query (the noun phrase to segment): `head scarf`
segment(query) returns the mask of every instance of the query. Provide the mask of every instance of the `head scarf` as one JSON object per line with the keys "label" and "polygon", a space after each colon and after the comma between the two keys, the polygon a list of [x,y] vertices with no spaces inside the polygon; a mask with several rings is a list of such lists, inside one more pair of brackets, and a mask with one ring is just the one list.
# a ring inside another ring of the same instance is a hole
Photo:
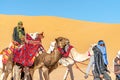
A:
{"label": "head scarf", "polygon": [[98,44],[98,45],[105,44],[103,41],[99,41]]}
{"label": "head scarf", "polygon": [[23,30],[21,29],[23,28],[17,27],[17,31],[19,35],[20,40],[21,39],[25,37],[24,36],[21,31]]}

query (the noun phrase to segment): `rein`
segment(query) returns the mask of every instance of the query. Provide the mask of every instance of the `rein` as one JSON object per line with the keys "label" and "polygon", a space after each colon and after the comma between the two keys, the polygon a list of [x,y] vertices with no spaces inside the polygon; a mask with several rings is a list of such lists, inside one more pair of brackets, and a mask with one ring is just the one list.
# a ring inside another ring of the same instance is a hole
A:
{"label": "rein", "polygon": [[[75,63],[76,68],[81,72],[84,74],[87,74],[82,70],[81,70],[79,66],[76,64],[79,63],[83,65],[87,65],[87,64],[79,62],[74,60],[72,53],[71,56],[73,58],[71,58]],[[94,76],[92,74],[88,74],[90,76]]]}

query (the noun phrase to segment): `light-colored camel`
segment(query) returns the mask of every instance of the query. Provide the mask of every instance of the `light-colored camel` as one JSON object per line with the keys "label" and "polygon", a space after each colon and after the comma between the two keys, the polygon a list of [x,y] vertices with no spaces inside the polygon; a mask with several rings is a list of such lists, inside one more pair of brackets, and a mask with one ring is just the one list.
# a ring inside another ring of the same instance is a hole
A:
{"label": "light-colored camel", "polygon": [[[19,47],[17,46],[19,45],[15,45],[12,41],[9,46],[6,48],[2,50],[0,54],[1,54],[0,57],[0,63],[1,61],[0,65],[1,67],[0,68],[2,72],[2,74],[0,76],[0,80],[7,80],[8,77],[11,72],[11,79],[13,74],[12,71],[13,73],[13,69],[14,63],[13,62],[13,58],[14,54],[13,56],[13,50]],[[2,60],[4,59],[5,57],[6,59],[6,63],[4,64]],[[6,58],[6,57],[7,57],[8,58]]]}
{"label": "light-colored camel", "polygon": [[8,48],[7,48],[1,51],[2,56],[1,54],[1,59],[0,59],[1,61],[0,66],[1,64],[1,72],[2,70],[1,78],[0,79],[3,80],[7,80],[9,74],[12,73],[13,65],[12,59],[13,57],[13,53],[11,52],[8,56],[8,58],[6,64],[4,64],[2,63],[2,59],[7,55],[3,53],[5,52],[3,51],[10,49]]}
{"label": "light-colored camel", "polygon": [[89,58],[88,53],[89,52],[87,52],[83,54],[82,54],[78,52],[77,51],[75,48],[72,48],[71,50],[68,58],[62,58],[60,61],[60,62],[62,65],[67,67],[67,69],[64,76],[63,80],[66,80],[69,72],[70,74],[71,80],[74,80],[74,77],[72,67],[75,63],[84,61],[88,59]]}
{"label": "light-colored camel", "polygon": [[[88,50],[87,52],[83,54],[82,52],[82,54],[78,52],[75,48],[72,48],[70,51],[69,56],[66,58],[62,57],[59,61],[62,65],[67,67],[67,69],[64,76],[63,80],[66,80],[69,73],[70,73],[71,80],[74,80],[74,77],[72,67],[75,63],[84,61],[88,59],[89,58],[88,54]],[[70,43],[70,42],[66,37],[64,41],[66,42],[64,42],[66,45],[66,47],[69,47]],[[53,48],[54,50],[54,44],[55,44],[53,41],[52,43],[49,50],[48,51],[48,52],[52,52]]]}

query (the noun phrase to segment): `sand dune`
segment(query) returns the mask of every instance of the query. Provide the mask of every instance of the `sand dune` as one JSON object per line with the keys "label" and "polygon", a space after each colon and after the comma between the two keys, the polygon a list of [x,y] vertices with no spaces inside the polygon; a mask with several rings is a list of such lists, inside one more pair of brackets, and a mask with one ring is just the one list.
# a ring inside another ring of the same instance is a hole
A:
{"label": "sand dune", "polygon": [[[45,37],[43,40],[43,47],[44,45],[45,49],[48,49],[50,42],[54,40],[57,37],[62,36],[66,37],[70,39],[71,43],[78,51],[82,53],[86,51],[89,48],[90,44],[95,43],[99,40],[101,39],[105,41],[106,43],[108,55],[109,63],[112,67],[113,61],[113,59],[116,55],[118,50],[120,50],[120,39],[119,35],[120,29],[120,24],[108,24],[102,23],[88,22],[76,20],[69,19],[57,17],[43,16],[22,16],[14,15],[16,16],[8,15],[0,15],[0,21],[1,19],[0,26],[0,50],[8,46],[11,41],[12,37],[12,33],[14,26],[16,26],[18,21],[23,21],[24,23],[25,31],[29,33],[30,32],[44,32]],[[83,80],[85,79],[80,79]]]}

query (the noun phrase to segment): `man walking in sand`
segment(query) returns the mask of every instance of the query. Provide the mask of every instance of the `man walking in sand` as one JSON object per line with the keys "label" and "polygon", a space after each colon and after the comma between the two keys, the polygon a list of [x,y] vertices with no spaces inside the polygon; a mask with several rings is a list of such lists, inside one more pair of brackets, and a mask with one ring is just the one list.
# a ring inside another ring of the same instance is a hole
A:
{"label": "man walking in sand", "polygon": [[94,78],[94,80],[99,80],[103,79],[107,80],[111,80],[111,77],[108,75],[107,70],[108,72],[107,68],[104,63],[101,50],[98,48],[98,44],[97,46],[94,46],[92,50],[93,50],[94,54],[94,60],[95,62],[94,69],[93,73],[94,72],[93,74],[95,75]]}
{"label": "man walking in sand", "polygon": [[108,65],[107,54],[105,43],[103,40],[99,40],[98,42],[98,46],[97,47],[101,50],[104,63],[104,64],[107,69]]}

